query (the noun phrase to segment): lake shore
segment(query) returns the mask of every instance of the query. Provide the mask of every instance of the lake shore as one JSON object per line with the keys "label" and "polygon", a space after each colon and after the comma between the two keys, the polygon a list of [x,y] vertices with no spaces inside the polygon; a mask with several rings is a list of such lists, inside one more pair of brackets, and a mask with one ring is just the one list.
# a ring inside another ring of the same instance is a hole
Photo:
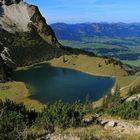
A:
{"label": "lake shore", "polygon": [[[82,72],[96,76],[111,77],[122,76],[126,76],[128,75],[126,71],[122,69],[119,65],[107,64],[108,59],[106,59],[99,57],[93,57],[85,55],[67,55],[63,56],[60,56],[62,57],[52,59],[48,61],[45,61],[38,63],[33,64],[33,65],[22,67],[17,68],[17,70],[26,70],[31,68],[38,64],[43,64],[48,63],[53,66],[55,67],[66,68],[77,70]],[[66,60],[63,60],[64,59]]]}
{"label": "lake shore", "polygon": [[[127,75],[127,73],[118,66],[110,65],[112,64],[106,65],[106,59],[103,60],[102,58],[94,57],[91,58],[91,57],[83,55],[78,55],[80,56],[71,55],[73,56],[65,56],[66,61],[64,64],[63,59],[65,58],[61,57],[56,59],[56,58],[53,59],[49,61],[47,61],[50,65],[56,67],[67,68],[77,70],[94,76],[111,77],[115,79],[115,83],[113,87],[111,88],[111,92],[114,92],[116,86],[118,86],[120,87],[121,95],[125,97],[130,88],[136,86],[139,82],[140,84],[140,78],[137,76],[131,76]],[[100,106],[102,102],[103,98],[102,96],[102,98],[95,102],[95,106]],[[99,63],[102,66],[100,67],[99,68]],[[85,63],[87,64],[84,64]]]}
{"label": "lake shore", "polygon": [[13,101],[17,103],[21,103],[25,104],[26,107],[30,109],[37,109],[35,110],[40,111],[43,107],[43,103],[42,105],[39,101],[35,100],[29,98],[29,91],[25,83],[21,82],[13,81],[5,83],[0,83],[0,99],[3,100],[3,101],[8,99]]}
{"label": "lake shore", "polygon": [[[116,81],[112,89],[113,90],[116,85],[119,85],[121,89],[122,88],[127,86],[131,83],[135,81],[136,77],[137,76],[127,76],[125,71],[121,70],[117,65],[114,69],[113,66],[114,65],[107,65],[105,64],[105,60],[102,60],[102,58],[93,57],[93,58],[83,55],[75,56],[76,55],[73,55],[69,56],[65,56],[66,61],[64,64],[63,59],[63,57],[53,59],[49,61],[46,61],[39,63],[34,64],[34,65],[17,68],[17,70],[27,70],[31,68],[36,67],[38,68],[39,66],[36,65],[41,64],[49,64],[54,67],[66,68],[71,69],[77,70],[94,76],[98,76],[109,77],[115,78],[115,82]],[[28,93],[25,93],[26,96],[28,94],[27,99],[31,101],[31,102],[33,101],[34,103],[34,100],[30,99],[28,98],[29,94],[29,90],[27,88],[23,82],[24,86],[24,89],[25,87],[28,92]],[[98,105],[100,105],[102,101],[102,98],[95,103]],[[122,94],[126,93],[129,89],[130,88],[124,89],[126,91],[121,91],[123,92]],[[100,67],[99,68],[99,63],[102,66]],[[39,105],[40,107],[40,102],[37,106]],[[38,101],[35,100],[37,103]],[[26,105],[30,105],[30,102],[29,104]]]}
{"label": "lake shore", "polygon": [[59,58],[55,58],[49,61],[46,62],[50,63],[53,66],[61,67],[65,68],[69,68],[77,70],[90,74],[97,76],[109,77],[122,76],[126,76],[128,75],[126,71],[122,69],[119,65],[114,65],[110,63],[109,65],[108,60],[109,59],[105,59],[98,57],[92,57],[85,55],[64,55],[66,56],[62,56]]}

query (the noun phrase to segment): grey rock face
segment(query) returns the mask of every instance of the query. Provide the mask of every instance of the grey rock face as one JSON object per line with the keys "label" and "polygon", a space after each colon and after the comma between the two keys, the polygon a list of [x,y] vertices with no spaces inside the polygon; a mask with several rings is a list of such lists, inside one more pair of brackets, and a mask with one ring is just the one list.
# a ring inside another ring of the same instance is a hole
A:
{"label": "grey rock face", "polygon": [[14,62],[12,62],[11,58],[10,60],[10,55],[7,48],[6,47],[2,47],[4,46],[0,43],[0,82],[4,82],[10,80],[11,80],[11,76],[14,66]]}
{"label": "grey rock face", "polygon": [[[43,61],[55,57],[54,50],[54,49],[58,49],[61,46],[57,40],[53,31],[41,14],[38,8],[39,7],[33,6],[35,5],[30,5],[22,0],[0,0],[0,44],[0,57],[0,81],[7,81],[7,79],[11,73],[11,68],[13,68],[15,62],[16,66],[18,66],[29,65],[34,63]],[[9,55],[9,51],[10,53],[12,55]]]}
{"label": "grey rock face", "polygon": [[20,4],[11,4],[7,6],[8,5],[2,5],[0,8],[0,28],[1,28],[9,32],[14,32],[12,33],[19,32],[27,32],[28,30],[28,25],[31,21],[30,22],[30,18],[28,10],[28,5],[26,3],[22,2],[18,3]]}

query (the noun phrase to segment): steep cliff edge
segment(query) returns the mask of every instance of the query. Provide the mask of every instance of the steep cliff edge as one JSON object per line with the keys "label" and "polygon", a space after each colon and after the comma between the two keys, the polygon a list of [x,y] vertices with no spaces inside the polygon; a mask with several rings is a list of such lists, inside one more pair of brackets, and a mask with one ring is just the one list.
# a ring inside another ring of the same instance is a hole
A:
{"label": "steep cliff edge", "polygon": [[[0,53],[0,79],[7,79],[7,72],[9,68],[11,72],[11,65],[9,65],[9,60],[14,63],[15,66],[19,66],[28,65],[45,60],[47,60],[57,56],[61,51],[60,46],[61,46],[57,40],[53,31],[42,16],[37,7],[26,3],[21,0],[0,0]],[[8,50],[8,55],[5,56],[4,50]],[[7,61],[5,59],[6,57]]]}
{"label": "steep cliff edge", "polygon": [[34,26],[38,33],[47,43],[52,45],[56,47],[59,47],[60,44],[58,43],[53,31],[50,27],[42,16],[37,6],[30,5],[26,3],[21,0],[0,0],[0,28],[12,33],[21,32],[30,32]]}

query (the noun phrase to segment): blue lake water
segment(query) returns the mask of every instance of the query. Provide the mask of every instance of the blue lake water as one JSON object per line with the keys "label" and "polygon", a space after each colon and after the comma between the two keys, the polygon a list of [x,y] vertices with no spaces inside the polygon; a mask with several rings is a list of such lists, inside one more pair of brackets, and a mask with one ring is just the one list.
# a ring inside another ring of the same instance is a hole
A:
{"label": "blue lake water", "polygon": [[103,96],[108,92],[109,92],[112,87],[114,84],[115,80],[112,78],[104,77],[100,77],[87,74],[74,70],[62,68],[53,67],[48,64],[38,64],[40,65],[35,65],[34,67],[27,70],[23,70],[15,71],[13,76],[14,80],[18,81],[22,81],[26,83],[26,85],[29,90],[30,94],[29,98],[38,100],[39,101],[43,103],[52,102],[54,102],[58,100],[62,100],[62,101],[71,103],[77,100],[84,101],[88,95],[89,100],[95,101],[102,97]]}

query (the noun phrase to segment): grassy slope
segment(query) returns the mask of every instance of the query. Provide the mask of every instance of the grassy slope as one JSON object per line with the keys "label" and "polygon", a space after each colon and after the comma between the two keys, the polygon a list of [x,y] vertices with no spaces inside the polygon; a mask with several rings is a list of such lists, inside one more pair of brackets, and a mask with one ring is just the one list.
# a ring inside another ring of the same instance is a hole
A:
{"label": "grassy slope", "polygon": [[[97,37],[97,38],[86,40],[87,39],[80,41],[76,41],[64,40],[60,40],[60,41],[63,45],[75,47],[73,48],[83,48],[100,49],[116,49],[120,50],[120,51],[116,53],[118,54],[127,54],[131,53],[135,54],[135,53],[139,52],[140,48],[139,43],[137,43],[134,41],[138,39],[136,38],[127,38],[123,39],[119,38],[113,38],[101,37]],[[140,66],[140,57],[139,59],[133,60],[122,60],[123,63],[128,64],[134,66]],[[114,43],[114,45],[108,44],[108,42],[110,42]],[[125,50],[124,52],[124,49],[127,49],[127,51]],[[116,46],[115,44],[116,42]],[[112,53],[114,53],[113,51]],[[123,46],[120,46],[121,45]]]}
{"label": "grassy slope", "polygon": [[88,127],[79,128],[75,128],[77,129],[71,128],[66,130],[60,133],[69,134],[71,134],[81,136],[84,138],[86,136],[93,136],[98,138],[99,139],[105,140],[112,139],[108,137],[112,137],[115,140],[139,140],[140,138],[140,134],[126,133],[128,134],[122,133],[124,132],[114,131],[114,130],[110,128],[111,129],[105,129],[102,127],[98,125],[92,125]]}
{"label": "grassy slope", "polygon": [[126,95],[129,89],[134,87],[138,85],[140,85],[140,76],[129,76],[125,77],[117,77],[116,80],[116,84],[119,83],[120,88],[122,95],[122,96]]}
{"label": "grassy slope", "polygon": [[29,98],[29,93],[27,88],[26,87],[24,83],[20,82],[16,82],[12,81],[14,82],[2,83],[0,83],[0,99],[5,100],[5,99],[9,99],[17,102],[18,103],[23,103],[29,108],[37,108],[35,109],[40,110],[43,106],[42,104],[37,101],[29,99],[28,96]]}
{"label": "grassy slope", "polygon": [[[108,64],[108,65],[104,62],[107,61],[108,61],[108,59],[104,59],[99,57],[92,57],[85,55],[65,55],[64,57],[66,61],[64,64],[63,60],[63,56],[58,59],[53,59],[49,61],[48,61],[51,65],[55,66],[60,67],[70,68],[85,72],[93,75],[104,76],[127,76],[127,72],[124,70],[118,65]],[[99,66],[100,64],[100,68]]]}

